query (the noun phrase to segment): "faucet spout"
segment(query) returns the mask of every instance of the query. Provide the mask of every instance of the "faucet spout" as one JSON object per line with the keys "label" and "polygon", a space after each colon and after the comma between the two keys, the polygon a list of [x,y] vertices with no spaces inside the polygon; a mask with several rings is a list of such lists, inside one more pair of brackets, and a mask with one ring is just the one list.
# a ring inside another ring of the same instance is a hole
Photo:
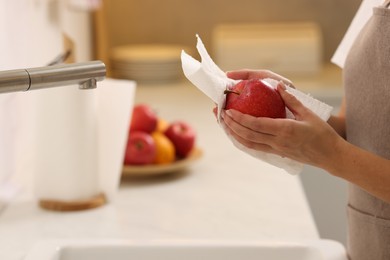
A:
{"label": "faucet spout", "polygon": [[104,63],[100,61],[91,61],[87,62],[83,62],[70,64],[61,64],[57,65],[33,68],[4,71],[0,71],[0,94],[21,91],[25,91],[70,85],[78,84],[80,89],[89,89],[96,88],[97,82],[103,80],[106,75],[106,68]]}
{"label": "faucet spout", "polygon": [[97,87],[97,80],[95,78],[91,78],[93,79],[90,79],[86,81],[79,84],[79,89],[92,89]]}

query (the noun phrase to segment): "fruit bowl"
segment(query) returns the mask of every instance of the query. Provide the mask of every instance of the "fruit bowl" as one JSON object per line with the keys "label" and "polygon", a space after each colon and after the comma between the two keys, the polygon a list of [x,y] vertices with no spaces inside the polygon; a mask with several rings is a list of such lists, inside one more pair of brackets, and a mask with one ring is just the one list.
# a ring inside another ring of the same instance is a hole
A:
{"label": "fruit bowl", "polygon": [[149,176],[165,174],[173,173],[184,169],[195,162],[201,157],[203,153],[201,149],[196,147],[186,158],[181,159],[169,164],[159,164],[161,165],[155,164],[138,166],[128,165],[124,165],[122,171],[122,176]]}

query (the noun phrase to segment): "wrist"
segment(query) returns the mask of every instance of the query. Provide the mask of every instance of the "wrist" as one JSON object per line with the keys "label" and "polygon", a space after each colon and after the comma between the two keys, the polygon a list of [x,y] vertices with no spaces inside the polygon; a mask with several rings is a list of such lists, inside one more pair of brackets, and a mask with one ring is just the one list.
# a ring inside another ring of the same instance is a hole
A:
{"label": "wrist", "polygon": [[333,146],[332,153],[328,156],[326,161],[321,168],[333,175],[337,177],[343,178],[343,176],[345,173],[345,167],[347,164],[347,160],[351,160],[347,158],[350,156],[348,155],[351,148],[351,144],[341,137],[339,137]]}

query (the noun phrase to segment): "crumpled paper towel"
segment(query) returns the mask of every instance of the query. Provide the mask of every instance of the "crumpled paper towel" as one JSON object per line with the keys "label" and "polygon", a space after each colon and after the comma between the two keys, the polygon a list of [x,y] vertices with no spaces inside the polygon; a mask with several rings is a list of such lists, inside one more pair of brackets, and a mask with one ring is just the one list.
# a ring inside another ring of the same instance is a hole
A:
{"label": "crumpled paper towel", "polygon": [[[201,58],[201,62],[197,61],[183,50],[181,54],[181,58],[183,71],[188,80],[194,84],[200,90],[217,104],[218,110],[217,114],[218,122],[220,119],[221,111],[224,107],[226,98],[224,91],[240,81],[228,78],[225,73],[213,62],[199,36],[197,35],[197,46],[196,46]],[[233,138],[229,136],[230,139],[237,148],[254,157],[282,169],[291,174],[295,175],[301,172],[303,168],[303,164],[291,159],[268,153],[247,148],[238,142]],[[307,107],[319,116],[322,120],[326,121],[331,116],[332,107],[296,89],[287,86],[287,91],[293,95]],[[275,79],[267,79],[275,88],[278,83]],[[287,112],[288,117],[293,117],[292,112],[288,111]]]}

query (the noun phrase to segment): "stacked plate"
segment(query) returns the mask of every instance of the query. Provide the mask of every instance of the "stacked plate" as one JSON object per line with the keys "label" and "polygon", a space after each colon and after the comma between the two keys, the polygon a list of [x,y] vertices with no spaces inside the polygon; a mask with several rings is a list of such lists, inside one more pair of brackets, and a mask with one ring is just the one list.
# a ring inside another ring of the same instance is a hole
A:
{"label": "stacked plate", "polygon": [[119,46],[112,49],[110,56],[113,75],[116,78],[120,78],[134,80],[140,82],[148,82],[152,83],[157,82],[164,82],[178,80],[182,75],[180,55],[183,48],[182,46],[174,45],[126,45],[124,46]]}

